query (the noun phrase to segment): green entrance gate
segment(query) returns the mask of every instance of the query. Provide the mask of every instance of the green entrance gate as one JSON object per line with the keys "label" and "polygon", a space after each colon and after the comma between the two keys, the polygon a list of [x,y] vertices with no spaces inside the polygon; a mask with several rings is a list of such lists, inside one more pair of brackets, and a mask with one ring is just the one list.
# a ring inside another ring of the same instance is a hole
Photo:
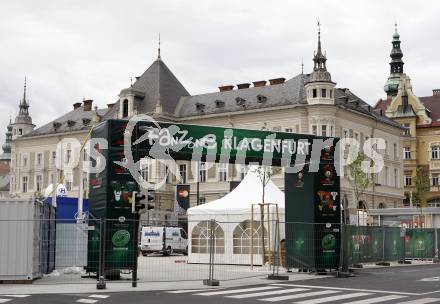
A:
{"label": "green entrance gate", "polygon": [[[167,160],[187,160],[243,164],[256,163],[261,165],[291,167],[297,162],[301,168],[307,164],[300,173],[286,173],[285,187],[286,197],[286,236],[288,257],[292,261],[306,261],[306,265],[314,265],[320,268],[336,268],[338,263],[340,232],[336,224],[340,222],[340,207],[339,178],[336,173],[334,163],[335,139],[289,133],[190,125],[145,121],[107,120],[93,129],[92,139],[104,139],[107,145],[100,143],[94,144],[94,149],[104,157],[104,171],[90,175],[90,203],[91,222],[95,221],[95,229],[89,232],[88,271],[98,272],[102,269],[136,269],[137,257],[137,230],[136,215],[132,213],[133,193],[141,191],[140,187],[139,160],[145,157]],[[325,223],[319,227],[294,227],[290,224],[296,221],[307,223]],[[300,237],[314,242],[301,244]],[[309,172],[310,167],[317,165],[317,172]],[[91,161],[94,166],[99,162],[95,159]]]}

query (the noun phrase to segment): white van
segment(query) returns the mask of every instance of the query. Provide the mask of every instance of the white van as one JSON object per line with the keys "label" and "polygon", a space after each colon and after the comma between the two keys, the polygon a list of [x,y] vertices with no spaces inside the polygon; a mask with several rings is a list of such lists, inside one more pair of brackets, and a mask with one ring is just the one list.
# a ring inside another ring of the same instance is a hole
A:
{"label": "white van", "polygon": [[163,255],[170,255],[174,252],[175,253],[182,253],[186,255],[188,254],[188,239],[187,234],[183,228],[175,227],[142,227],[141,233],[140,244],[140,248],[143,255],[145,256],[150,253],[163,253]]}

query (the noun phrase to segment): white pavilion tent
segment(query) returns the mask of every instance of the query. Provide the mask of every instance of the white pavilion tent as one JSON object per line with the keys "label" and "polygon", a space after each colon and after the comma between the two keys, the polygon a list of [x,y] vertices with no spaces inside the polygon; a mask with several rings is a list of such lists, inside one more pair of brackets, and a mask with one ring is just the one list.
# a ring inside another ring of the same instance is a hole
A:
{"label": "white pavilion tent", "polygon": [[[233,191],[221,198],[205,204],[188,209],[189,249],[189,263],[209,263],[209,251],[210,221],[214,219],[215,249],[215,264],[227,264],[262,265],[263,258],[262,251],[262,242],[261,209],[263,186],[259,175],[256,170],[251,168],[243,180]],[[264,213],[264,234],[266,255],[275,248],[275,244],[284,238],[284,221],[285,217],[284,194],[271,180],[265,185]],[[279,218],[279,225],[276,224]]]}

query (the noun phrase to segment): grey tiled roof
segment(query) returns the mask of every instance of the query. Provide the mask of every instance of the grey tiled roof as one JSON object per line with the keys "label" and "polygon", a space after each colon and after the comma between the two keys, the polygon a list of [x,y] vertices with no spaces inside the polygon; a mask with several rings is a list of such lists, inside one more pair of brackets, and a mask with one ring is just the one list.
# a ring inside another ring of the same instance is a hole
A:
{"label": "grey tiled roof", "polygon": [[[309,80],[310,74],[299,74],[282,84],[259,87],[251,87],[251,88],[189,96],[181,98],[175,113],[176,117],[181,118],[234,112],[246,110],[257,109],[296,104],[303,105],[307,104],[304,87],[305,83]],[[400,127],[400,125],[387,117],[375,112],[371,106],[347,89],[335,88],[335,105],[339,107],[351,110],[369,116],[382,122],[393,126]],[[258,100],[262,96],[266,99],[262,103]]]}
{"label": "grey tiled roof", "polygon": [[[88,111],[84,111],[84,107],[82,106],[77,109],[73,110],[54,120],[36,129],[29,133],[21,136],[25,138],[35,136],[45,135],[52,134],[79,131],[89,129],[92,125],[92,119],[94,114],[94,110]],[[104,116],[109,110],[108,108],[104,109],[98,109],[98,116]],[[83,120],[90,120],[89,124],[85,124]],[[59,126],[56,128],[54,127],[54,123],[59,123]]]}
{"label": "grey tiled roof", "polygon": [[339,107],[357,112],[371,117],[379,121],[395,127],[402,128],[402,126],[398,123],[384,115],[382,115],[374,110],[374,107],[370,105],[357,96],[349,90],[344,88],[335,88],[335,105]]}
{"label": "grey tiled roof", "polygon": [[175,113],[175,116],[182,118],[184,117],[199,116],[210,114],[233,112],[243,110],[247,110],[295,104],[305,104],[306,100],[304,92],[304,84],[308,75],[301,74],[281,84],[258,87],[228,91],[219,92],[183,97],[180,101]]}
{"label": "grey tiled roof", "polygon": [[158,103],[160,103],[162,107],[162,111],[167,114],[173,114],[181,96],[189,96],[189,93],[161,59],[157,59],[136,81],[131,87],[124,90],[120,93],[133,91],[138,100],[138,111],[141,113],[145,113],[154,112]]}

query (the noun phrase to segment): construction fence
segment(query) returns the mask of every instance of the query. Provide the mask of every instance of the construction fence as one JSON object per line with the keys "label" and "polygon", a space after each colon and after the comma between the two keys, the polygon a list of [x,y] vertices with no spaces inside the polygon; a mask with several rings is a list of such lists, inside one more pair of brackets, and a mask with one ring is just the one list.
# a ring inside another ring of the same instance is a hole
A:
{"label": "construction fence", "polygon": [[[322,270],[322,265],[334,265],[330,269],[338,269],[344,265],[351,266],[364,263],[390,262],[411,259],[431,260],[437,258],[440,238],[440,229],[403,229],[399,227],[380,227],[299,223],[285,223],[274,220],[262,222],[249,220],[240,222],[220,222],[212,220],[193,222],[181,221],[177,223],[130,221],[124,218],[112,219],[83,219],[76,221],[41,217],[27,220],[0,219],[0,243],[5,244],[0,261],[0,282],[33,280],[35,284],[50,284],[73,283],[96,284],[98,280],[130,284],[148,282],[173,281],[201,281],[207,279],[223,281],[260,277],[304,269],[313,271]],[[20,264],[29,265],[26,269],[19,268]],[[340,236],[336,237],[329,236],[329,231]],[[26,235],[32,232],[32,237]]]}

